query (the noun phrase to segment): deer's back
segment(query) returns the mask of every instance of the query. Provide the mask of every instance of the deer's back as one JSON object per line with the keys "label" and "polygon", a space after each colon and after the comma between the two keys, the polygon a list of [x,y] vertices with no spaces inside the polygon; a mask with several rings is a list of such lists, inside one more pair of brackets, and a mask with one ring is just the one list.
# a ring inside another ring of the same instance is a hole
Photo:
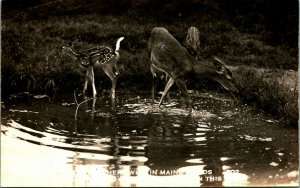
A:
{"label": "deer's back", "polygon": [[149,45],[151,53],[151,60],[154,65],[158,68],[169,74],[172,78],[180,77],[186,74],[192,70],[192,66],[193,60],[187,51],[166,29],[162,28],[154,28],[152,31],[151,36],[149,40]]}

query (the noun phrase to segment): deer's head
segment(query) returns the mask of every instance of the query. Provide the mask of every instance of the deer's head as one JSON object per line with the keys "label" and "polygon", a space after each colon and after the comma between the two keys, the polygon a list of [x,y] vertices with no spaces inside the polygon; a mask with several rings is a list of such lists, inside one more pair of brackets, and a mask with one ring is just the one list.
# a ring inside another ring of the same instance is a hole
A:
{"label": "deer's head", "polygon": [[213,58],[213,63],[215,67],[215,74],[213,78],[211,79],[215,80],[221,84],[226,90],[234,92],[237,92],[237,89],[234,83],[234,76],[232,72],[226,66],[221,60],[216,57]]}
{"label": "deer's head", "polygon": [[233,74],[219,58],[215,57],[214,57],[212,62],[198,62],[196,66],[194,66],[194,70],[196,73],[198,77],[204,77],[212,79],[220,83],[226,90],[234,92],[237,92],[237,88],[235,87],[234,80],[234,76]]}

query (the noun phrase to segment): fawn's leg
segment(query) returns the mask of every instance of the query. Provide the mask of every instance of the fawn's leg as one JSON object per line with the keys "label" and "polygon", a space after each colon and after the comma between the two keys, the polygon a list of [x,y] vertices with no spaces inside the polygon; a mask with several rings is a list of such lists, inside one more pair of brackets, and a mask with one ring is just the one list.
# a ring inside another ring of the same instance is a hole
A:
{"label": "fawn's leg", "polygon": [[92,66],[91,69],[91,77],[93,92],[93,96],[94,98],[97,94],[96,88],[95,85],[94,71]]}

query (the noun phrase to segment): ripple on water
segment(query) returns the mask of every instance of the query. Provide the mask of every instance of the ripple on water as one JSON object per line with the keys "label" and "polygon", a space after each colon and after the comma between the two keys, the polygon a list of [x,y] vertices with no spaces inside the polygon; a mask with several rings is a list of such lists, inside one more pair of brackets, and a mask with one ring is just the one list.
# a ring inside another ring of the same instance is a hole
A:
{"label": "ripple on water", "polygon": [[[45,103],[34,103],[12,106],[11,111],[7,106],[1,127],[1,133],[9,137],[24,141],[29,144],[37,146],[49,146],[47,151],[54,149],[76,153],[68,158],[69,164],[73,164],[73,168],[86,170],[82,174],[94,175],[95,179],[99,179],[99,170],[103,170],[119,168],[123,170],[127,168],[145,169],[145,174],[141,177],[151,181],[152,175],[148,173],[152,169],[175,169],[186,174],[182,176],[171,176],[175,179],[182,182],[180,178],[192,175],[199,178],[199,170],[210,170],[221,173],[215,177],[222,177],[222,186],[230,186],[256,185],[262,182],[267,183],[277,182],[289,183],[298,181],[298,172],[297,167],[298,157],[295,146],[298,140],[296,131],[278,125],[280,122],[252,107],[245,105],[236,105],[229,101],[209,99],[202,99],[194,103],[191,113],[174,99],[170,104],[165,103],[160,109],[156,104],[152,105],[150,100],[139,97],[126,100],[121,99],[129,96],[120,96],[115,111],[111,111],[108,100],[104,97],[98,99],[94,110],[90,101],[85,105],[79,106],[78,121],[74,121],[74,113],[76,109],[76,104],[72,102]],[[95,173],[87,170],[91,167],[95,167]],[[124,176],[117,180],[124,184]],[[199,186],[199,179],[192,179],[198,181],[192,186]],[[103,177],[115,177],[104,173]],[[167,180],[165,175],[161,180]],[[234,171],[240,173],[230,173]],[[87,177],[86,182],[90,181]]]}
{"label": "ripple on water", "polygon": [[169,105],[166,105],[166,107],[158,107],[157,105],[153,105],[150,103],[135,103],[131,104],[125,104],[124,107],[125,111],[129,111],[126,113],[139,114],[150,114],[148,113],[154,114],[158,114],[167,113],[168,115],[175,116],[186,116],[191,115],[196,118],[198,118],[209,119],[218,116],[215,114],[206,110],[201,110],[192,109],[192,110],[191,114],[188,109],[186,109],[175,107],[176,103],[173,103]]}

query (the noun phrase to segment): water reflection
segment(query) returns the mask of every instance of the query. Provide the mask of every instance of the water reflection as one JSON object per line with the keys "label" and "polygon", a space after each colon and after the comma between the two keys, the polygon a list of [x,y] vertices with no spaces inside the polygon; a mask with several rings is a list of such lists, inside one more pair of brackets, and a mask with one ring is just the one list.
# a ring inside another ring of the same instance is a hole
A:
{"label": "water reflection", "polygon": [[2,115],[2,124],[6,127],[6,131],[0,131],[5,135],[37,145],[49,146],[48,151],[57,148],[63,151],[69,151],[73,153],[64,157],[68,159],[67,165],[71,165],[72,181],[72,186],[152,186],[156,185],[165,186],[229,186],[286,184],[298,182],[298,159],[297,130],[282,127],[274,121],[269,121],[270,117],[263,115],[258,111],[248,106],[238,107],[229,102],[202,99],[195,103],[193,113],[188,113],[177,104],[171,101],[171,106],[164,108],[157,108],[151,105],[151,101],[140,97],[134,98],[124,97],[116,100],[114,109],[105,96],[88,100],[79,107],[76,120],[74,116],[77,105],[70,100],[53,103],[38,101],[14,104],[7,103]]}

